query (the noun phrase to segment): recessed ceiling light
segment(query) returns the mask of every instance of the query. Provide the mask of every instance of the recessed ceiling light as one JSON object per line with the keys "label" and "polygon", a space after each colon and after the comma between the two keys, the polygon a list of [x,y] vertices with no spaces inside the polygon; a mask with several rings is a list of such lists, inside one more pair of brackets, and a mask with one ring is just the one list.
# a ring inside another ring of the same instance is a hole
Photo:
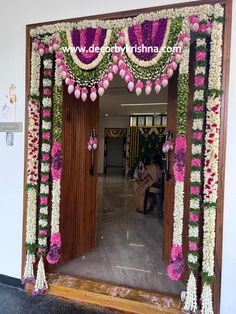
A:
{"label": "recessed ceiling light", "polygon": [[123,104],[119,105],[122,107],[137,106],[152,106],[163,105],[167,105],[167,103],[141,103],[135,104],[131,103],[129,104]]}
{"label": "recessed ceiling light", "polygon": [[105,117],[108,117],[110,115],[107,113],[105,113]]}

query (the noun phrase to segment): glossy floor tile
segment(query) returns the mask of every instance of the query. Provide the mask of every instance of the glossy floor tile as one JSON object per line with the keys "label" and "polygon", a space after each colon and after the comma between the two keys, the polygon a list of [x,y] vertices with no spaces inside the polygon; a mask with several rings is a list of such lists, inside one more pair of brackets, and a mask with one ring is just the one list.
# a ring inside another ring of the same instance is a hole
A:
{"label": "glossy floor tile", "polygon": [[108,281],[134,287],[147,289],[165,293],[173,293],[178,294],[185,289],[184,285],[180,282],[176,283],[171,281],[166,274],[166,267],[162,259],[163,235],[163,223],[158,218],[156,210],[145,216],[135,211],[134,202],[134,182],[128,182],[124,177],[113,174],[103,177],[99,177],[97,201],[97,247],[84,255],[74,259],[58,268],[56,271],[67,274],[80,276],[86,278]]}

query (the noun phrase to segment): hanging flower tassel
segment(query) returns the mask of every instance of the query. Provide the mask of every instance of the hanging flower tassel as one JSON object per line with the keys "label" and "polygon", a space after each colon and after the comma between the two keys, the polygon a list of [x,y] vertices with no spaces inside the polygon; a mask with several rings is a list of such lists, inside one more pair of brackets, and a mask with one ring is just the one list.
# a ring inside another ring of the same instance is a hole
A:
{"label": "hanging flower tassel", "polygon": [[110,67],[107,72],[108,72],[108,77],[109,81],[112,81],[113,79],[113,69],[114,68]]}
{"label": "hanging flower tassel", "polygon": [[[59,259],[60,259],[61,241],[61,236],[59,232],[56,232],[51,235],[50,244],[50,249],[48,253],[46,258],[47,260],[50,264],[54,264],[58,263]],[[57,183],[61,184],[60,183],[59,181],[55,181],[56,185]]]}
{"label": "hanging flower tassel", "polygon": [[135,91],[137,95],[137,96],[141,95],[143,86],[143,84],[139,79],[135,86]]}
{"label": "hanging flower tassel", "polygon": [[27,253],[26,260],[26,262],[24,272],[22,283],[24,284],[28,283],[32,284],[35,283],[34,272],[33,265],[35,261],[35,256],[33,254]]}
{"label": "hanging flower tassel", "polygon": [[90,99],[91,99],[93,103],[97,98],[97,91],[95,87],[91,87]]}
{"label": "hanging flower tassel", "polygon": [[145,94],[148,95],[151,93],[152,89],[152,87],[153,83],[150,81],[146,81],[145,90]]}
{"label": "hanging flower tassel", "polygon": [[77,99],[79,99],[81,94],[81,88],[78,84],[75,88],[74,94]]}
{"label": "hanging flower tassel", "polygon": [[87,100],[87,95],[88,91],[87,88],[83,87],[82,90],[81,97],[84,102]]}
{"label": "hanging flower tassel", "polygon": [[160,91],[161,89],[161,80],[159,79],[158,78],[155,82],[155,91],[157,95]]}
{"label": "hanging flower tassel", "polygon": [[133,92],[134,88],[134,80],[133,76],[131,76],[129,77],[128,88],[130,92]]}
{"label": "hanging flower tassel", "polygon": [[35,290],[33,290],[32,294],[37,295],[43,294],[44,292],[44,291],[48,289],[48,285],[46,279],[45,271],[44,266],[43,256],[41,256],[38,264],[37,277],[36,276]]}
{"label": "hanging flower tassel", "polygon": [[99,82],[98,85],[98,92],[99,96],[103,96],[104,94],[105,88],[104,90],[103,82]]}
{"label": "hanging flower tassel", "polygon": [[104,89],[107,89],[109,86],[109,80],[108,75],[104,75],[103,78],[103,85]]}
{"label": "hanging flower tassel", "polygon": [[214,314],[213,307],[212,290],[210,285],[206,283],[204,283],[204,284],[201,297],[202,301],[202,308],[201,313],[204,314]]}
{"label": "hanging flower tassel", "polygon": [[188,281],[187,286],[187,290],[186,297],[184,305],[184,310],[187,311],[196,312],[197,308],[197,292],[196,279],[192,271],[191,272]]}
{"label": "hanging flower tassel", "polygon": [[169,78],[167,74],[163,74],[161,78],[161,85],[165,88],[168,84],[168,78]]}

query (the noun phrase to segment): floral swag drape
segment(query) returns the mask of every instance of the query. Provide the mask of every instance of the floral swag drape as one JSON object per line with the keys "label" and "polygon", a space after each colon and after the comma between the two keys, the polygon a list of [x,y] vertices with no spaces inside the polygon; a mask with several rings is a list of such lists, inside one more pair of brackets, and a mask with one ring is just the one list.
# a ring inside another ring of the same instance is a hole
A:
{"label": "floral swag drape", "polygon": [[[97,95],[102,96],[116,73],[124,79],[130,92],[135,91],[138,96],[144,91],[147,96],[154,87],[156,93],[166,86],[174,71],[179,67],[177,110],[177,132],[175,141],[174,156],[175,196],[173,212],[173,244],[167,272],[171,280],[179,280],[185,268],[182,249],[183,229],[185,168],[187,109],[189,94],[189,53],[190,40],[195,41],[195,90],[192,106],[193,117],[191,150],[192,154],[190,183],[189,224],[189,237],[188,268],[190,272],[183,310],[196,312],[200,306],[202,313],[213,313],[211,284],[214,280],[215,225],[218,179],[218,164],[221,94],[222,54],[223,19],[223,8],[217,4],[166,10],[140,15],[134,18],[102,21],[96,20],[73,23],[60,23],[38,27],[31,30],[32,47],[31,56],[31,79],[28,112],[29,121],[28,128],[27,198],[26,246],[27,252],[24,278],[24,282],[35,282],[35,294],[41,293],[48,288],[44,268],[45,261],[52,264],[59,262],[61,249],[60,220],[60,203],[62,160],[62,132],[63,80],[66,85],[69,93],[74,95],[77,99],[96,101]],[[198,303],[196,277],[200,271],[203,282],[201,304]],[[199,247],[199,220],[202,215],[204,220],[203,235],[203,248]],[[38,266],[36,277],[33,271],[37,256]],[[207,39],[211,41],[210,50],[208,55]],[[206,76],[209,55],[209,72]],[[50,207],[51,224],[48,220]],[[204,260],[199,260],[200,251]],[[50,235],[50,246],[46,245]],[[200,181],[204,173],[204,182]],[[41,92],[41,81],[44,88]],[[147,47],[156,48],[151,50]],[[190,35],[195,32],[195,36]]]}

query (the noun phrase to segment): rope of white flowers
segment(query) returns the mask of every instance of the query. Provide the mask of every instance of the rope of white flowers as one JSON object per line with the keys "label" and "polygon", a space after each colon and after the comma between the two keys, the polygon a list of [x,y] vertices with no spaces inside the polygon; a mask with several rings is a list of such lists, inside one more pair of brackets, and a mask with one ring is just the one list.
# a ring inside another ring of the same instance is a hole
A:
{"label": "rope of white flowers", "polygon": [[[168,276],[173,280],[179,280],[184,270],[184,261],[182,249],[184,204],[184,189],[185,167],[186,142],[187,122],[187,112],[189,88],[189,60],[190,48],[189,45],[183,51],[183,56],[180,65],[179,71],[178,86],[177,109],[177,134],[175,142],[174,163],[175,189],[173,219],[173,236],[171,253],[170,262],[167,268]],[[188,35],[190,39],[190,30],[188,20],[185,18],[183,29]]]}
{"label": "rope of white flowers", "polygon": [[30,33],[33,38],[39,35],[50,34],[67,31],[68,30],[85,28],[92,27],[97,28],[99,27],[109,29],[118,28],[124,28],[138,23],[142,23],[146,20],[155,20],[163,18],[171,18],[182,17],[186,18],[190,15],[201,15],[203,14],[211,17],[214,9],[216,12],[220,11],[220,5],[214,8],[214,5],[206,4],[207,5],[194,6],[172,9],[166,9],[146,14],[141,14],[133,18],[128,18],[109,20],[85,20],[78,22],[73,22],[71,23],[67,22],[45,25],[32,29]]}
{"label": "rope of white flowers", "polygon": [[40,84],[40,56],[37,51],[32,48],[31,55],[31,71],[30,92],[30,96],[28,108],[28,128],[27,171],[27,206],[26,229],[26,251],[27,249],[26,262],[23,277],[23,282],[28,283],[28,282],[32,283],[34,280],[34,275],[33,264],[35,260],[36,236],[36,224],[37,202],[38,171],[39,140],[40,108],[39,92]]}
{"label": "rope of white flowers", "polygon": [[203,248],[202,279],[204,283],[201,297],[202,301],[202,314],[214,314],[213,305],[211,284],[213,283],[215,277],[214,272],[214,261],[215,239],[216,213],[216,205],[218,197],[218,163],[220,131],[221,90],[222,64],[223,25],[222,21],[224,13],[223,7],[216,6],[215,8],[211,39],[210,64],[208,84],[209,90],[209,94],[207,104],[207,117],[206,124],[205,147],[204,183],[204,205]]}
{"label": "rope of white flowers", "polygon": [[203,147],[204,139],[205,104],[206,71],[207,63],[206,40],[206,30],[207,22],[206,17],[200,22],[200,26],[197,34],[196,45],[196,54],[195,58],[196,62],[195,67],[195,89],[193,102],[192,143],[192,147],[190,183],[190,187],[189,220],[188,267],[190,270],[189,278],[187,284],[186,298],[184,304],[184,310],[188,312],[196,312],[198,308],[197,295],[197,284],[194,272],[197,272],[199,268],[199,221],[199,216],[201,211],[202,201],[202,169],[204,157],[204,151]]}
{"label": "rope of white flowers", "polygon": [[51,119],[52,107],[52,69],[53,67],[52,54],[48,52],[44,55],[43,60],[43,90],[42,111],[41,134],[41,148],[40,175],[40,202],[38,220],[38,252],[39,260],[36,280],[34,294],[40,294],[48,288],[44,267],[44,256],[46,256],[47,247],[48,229],[48,219],[49,197],[50,171],[50,167],[51,159],[50,161],[51,145],[51,135],[52,123]]}

